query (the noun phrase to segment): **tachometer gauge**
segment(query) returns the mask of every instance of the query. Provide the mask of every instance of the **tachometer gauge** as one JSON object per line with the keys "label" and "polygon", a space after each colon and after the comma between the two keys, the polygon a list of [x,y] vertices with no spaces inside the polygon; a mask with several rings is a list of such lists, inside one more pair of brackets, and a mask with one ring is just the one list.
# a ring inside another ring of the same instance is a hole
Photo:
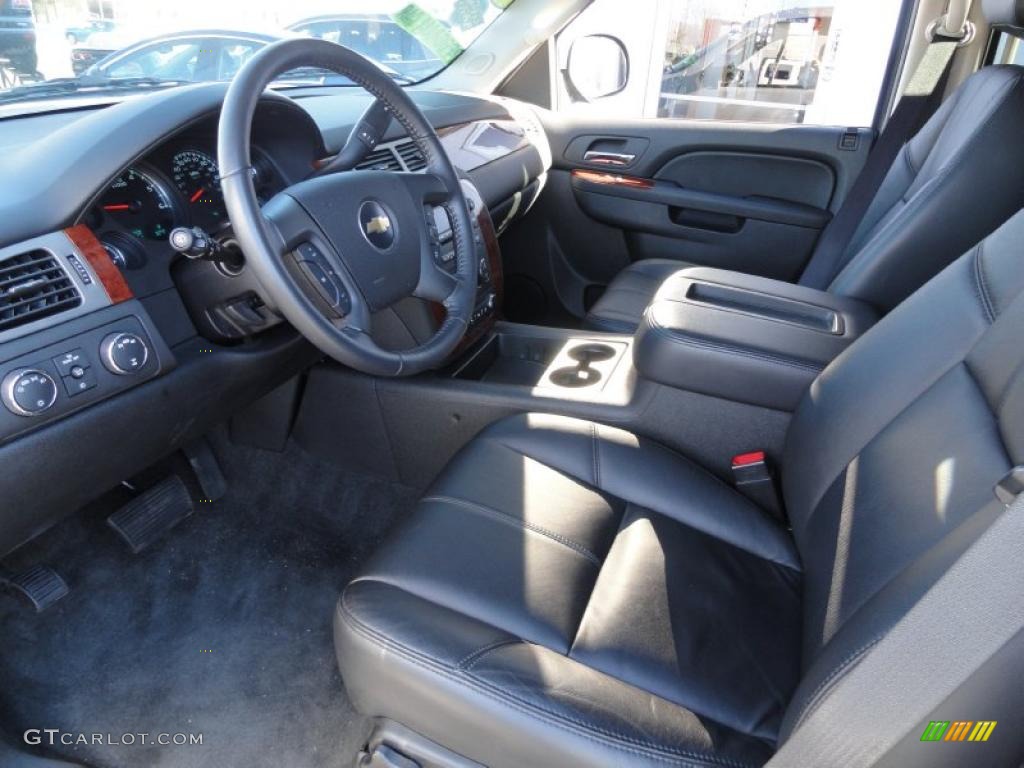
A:
{"label": "tachometer gauge", "polygon": [[99,208],[106,220],[137,237],[152,240],[165,240],[175,225],[174,204],[169,193],[150,172],[137,168],[130,168],[113,182],[101,200]]}
{"label": "tachometer gauge", "polygon": [[202,152],[195,150],[184,150],[173,156],[171,169],[174,182],[187,201],[193,224],[213,233],[226,223],[226,210],[221,190],[218,167],[214,159]]}

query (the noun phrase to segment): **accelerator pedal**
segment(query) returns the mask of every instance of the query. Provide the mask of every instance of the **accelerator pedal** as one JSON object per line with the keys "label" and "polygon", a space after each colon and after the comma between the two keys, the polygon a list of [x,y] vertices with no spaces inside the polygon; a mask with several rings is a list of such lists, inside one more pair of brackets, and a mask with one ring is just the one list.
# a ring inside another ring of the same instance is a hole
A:
{"label": "accelerator pedal", "polygon": [[175,474],[151,488],[128,503],[108,518],[107,522],[125,541],[135,554],[140,553],[189,516],[194,512],[193,501],[182,479]]}
{"label": "accelerator pedal", "polygon": [[37,613],[41,613],[67,595],[70,591],[68,586],[61,576],[51,568],[41,565],[36,565],[21,573],[16,574],[0,569],[0,588],[15,592],[27,599],[33,606]]}

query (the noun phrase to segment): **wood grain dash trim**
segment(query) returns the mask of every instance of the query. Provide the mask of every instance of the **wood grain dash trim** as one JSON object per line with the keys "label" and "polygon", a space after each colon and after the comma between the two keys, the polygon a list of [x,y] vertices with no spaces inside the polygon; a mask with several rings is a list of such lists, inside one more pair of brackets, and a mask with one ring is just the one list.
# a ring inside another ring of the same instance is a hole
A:
{"label": "wood grain dash trim", "polygon": [[66,235],[86,260],[99,280],[113,304],[117,304],[134,298],[134,294],[116,265],[112,260],[106,250],[89,227],[85,225],[77,225],[65,230]]}
{"label": "wood grain dash trim", "polygon": [[627,176],[604,172],[599,172],[576,169],[571,174],[573,179],[595,184],[607,186],[620,186],[645,189],[650,189],[656,183],[650,179]]}

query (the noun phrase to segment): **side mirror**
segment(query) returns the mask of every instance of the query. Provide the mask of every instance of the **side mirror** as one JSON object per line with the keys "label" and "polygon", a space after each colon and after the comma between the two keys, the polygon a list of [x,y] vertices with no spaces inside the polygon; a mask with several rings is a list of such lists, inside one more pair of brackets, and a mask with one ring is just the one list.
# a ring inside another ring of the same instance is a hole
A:
{"label": "side mirror", "polygon": [[628,83],[630,71],[629,57],[623,43],[615,37],[600,34],[582,37],[574,41],[570,49],[566,68],[563,73],[570,96],[576,101],[588,102],[620,93]]}

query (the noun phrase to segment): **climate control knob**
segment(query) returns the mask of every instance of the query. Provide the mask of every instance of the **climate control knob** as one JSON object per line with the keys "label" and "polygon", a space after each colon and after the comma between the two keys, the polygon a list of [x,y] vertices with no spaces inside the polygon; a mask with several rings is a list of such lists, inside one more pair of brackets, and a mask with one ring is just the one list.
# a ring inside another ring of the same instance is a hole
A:
{"label": "climate control knob", "polygon": [[146,343],[139,335],[123,332],[108,335],[103,341],[100,348],[100,356],[105,367],[111,372],[118,375],[130,375],[138,372],[145,366],[148,359],[149,351]]}
{"label": "climate control knob", "polygon": [[8,374],[0,385],[0,397],[6,408],[17,415],[29,417],[38,415],[50,409],[58,398],[58,387],[53,377],[43,371],[35,369],[21,369]]}

